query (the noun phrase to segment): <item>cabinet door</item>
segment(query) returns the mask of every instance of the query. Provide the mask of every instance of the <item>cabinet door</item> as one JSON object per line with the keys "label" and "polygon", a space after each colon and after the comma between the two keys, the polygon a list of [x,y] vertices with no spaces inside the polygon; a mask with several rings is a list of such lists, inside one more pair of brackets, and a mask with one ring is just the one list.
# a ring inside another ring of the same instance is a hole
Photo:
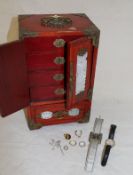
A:
{"label": "cabinet door", "polygon": [[87,99],[87,95],[89,90],[90,82],[91,68],[92,60],[92,56],[93,48],[91,40],[86,37],[82,37],[82,38],[72,41],[68,43],[67,54],[68,52],[67,61],[67,107],[69,108],[74,104],[86,99]]}
{"label": "cabinet door", "polygon": [[25,56],[25,52],[24,45],[22,41],[16,41],[11,43],[2,45],[0,47],[0,114],[3,116],[5,116],[17,111],[25,107],[29,104],[29,92],[28,87],[27,70]]}

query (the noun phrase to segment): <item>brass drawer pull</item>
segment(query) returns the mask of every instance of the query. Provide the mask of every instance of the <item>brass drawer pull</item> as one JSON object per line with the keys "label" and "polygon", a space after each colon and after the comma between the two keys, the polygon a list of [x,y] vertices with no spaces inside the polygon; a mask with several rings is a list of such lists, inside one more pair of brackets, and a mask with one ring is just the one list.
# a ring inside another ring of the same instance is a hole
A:
{"label": "brass drawer pull", "polygon": [[65,90],[63,88],[59,88],[55,90],[55,94],[57,95],[61,95],[65,94]]}
{"label": "brass drawer pull", "polygon": [[63,80],[64,78],[64,74],[55,74],[53,77],[54,80],[59,81]]}
{"label": "brass drawer pull", "polygon": [[57,57],[54,59],[54,63],[60,65],[65,63],[65,58],[63,57]]}
{"label": "brass drawer pull", "polygon": [[58,111],[54,113],[54,117],[58,119],[63,119],[65,114],[66,116],[67,114],[67,112],[65,111]]}
{"label": "brass drawer pull", "polygon": [[64,47],[65,43],[65,40],[63,39],[56,39],[53,43],[54,46],[58,48],[63,47]]}

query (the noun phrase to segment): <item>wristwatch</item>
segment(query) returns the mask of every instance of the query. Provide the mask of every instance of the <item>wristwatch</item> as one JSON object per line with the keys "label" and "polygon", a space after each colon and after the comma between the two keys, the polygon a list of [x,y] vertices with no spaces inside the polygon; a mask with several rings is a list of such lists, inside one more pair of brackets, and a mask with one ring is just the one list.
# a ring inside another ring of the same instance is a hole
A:
{"label": "wristwatch", "polygon": [[111,148],[115,146],[114,135],[115,135],[115,131],[117,126],[113,124],[110,126],[110,130],[108,138],[105,142],[105,144],[102,155],[101,164],[102,166],[106,166],[107,162],[110,152]]}

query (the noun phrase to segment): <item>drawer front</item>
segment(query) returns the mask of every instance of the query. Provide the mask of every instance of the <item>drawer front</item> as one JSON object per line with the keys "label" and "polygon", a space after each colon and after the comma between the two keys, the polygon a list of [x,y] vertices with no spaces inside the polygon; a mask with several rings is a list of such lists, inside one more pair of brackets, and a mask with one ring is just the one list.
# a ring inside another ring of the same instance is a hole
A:
{"label": "drawer front", "polygon": [[30,93],[31,101],[40,101],[51,100],[55,101],[53,100],[61,100],[65,98],[65,93],[64,86],[47,86],[45,87],[38,87],[30,88]]}
{"label": "drawer front", "polygon": [[49,53],[51,52],[40,52],[29,54],[27,54],[27,62],[28,70],[31,71],[43,69],[49,70],[50,69],[58,69],[63,70],[64,68],[65,59],[64,56],[64,50],[63,50],[59,52],[56,51],[56,52]]}
{"label": "drawer front", "polygon": [[37,37],[25,38],[24,41],[26,48],[26,52],[31,53],[29,52],[36,51],[45,51],[43,50],[47,51],[62,50],[62,48],[64,48],[64,47],[66,43],[66,42],[71,41],[80,37],[81,36],[60,36],[60,33],[59,36],[49,36]]}
{"label": "drawer front", "polygon": [[65,107],[65,103],[59,103],[49,104],[33,106],[32,108],[33,114],[34,119],[35,117],[36,122],[41,123],[45,125],[55,124],[71,122],[77,121],[82,118],[84,118],[85,114],[87,113],[89,108],[90,108],[90,104],[87,102],[83,101],[83,102],[77,104],[73,106],[69,109],[67,110]]}
{"label": "drawer front", "polygon": [[[69,122],[73,122],[78,120],[84,116],[84,112],[83,109],[73,108],[69,111],[64,110],[56,111],[52,111],[46,110],[46,111],[44,110],[41,114],[36,117],[36,120],[37,122],[47,124],[47,125],[52,124],[67,123],[67,121]],[[73,116],[71,113],[72,110],[75,111],[73,110],[77,111],[77,115],[76,112]]]}
{"label": "drawer front", "polygon": [[47,86],[54,86],[58,85],[63,86],[64,84],[64,71],[60,70],[50,70],[48,71],[38,71],[30,72],[29,75],[29,86],[32,87]]}

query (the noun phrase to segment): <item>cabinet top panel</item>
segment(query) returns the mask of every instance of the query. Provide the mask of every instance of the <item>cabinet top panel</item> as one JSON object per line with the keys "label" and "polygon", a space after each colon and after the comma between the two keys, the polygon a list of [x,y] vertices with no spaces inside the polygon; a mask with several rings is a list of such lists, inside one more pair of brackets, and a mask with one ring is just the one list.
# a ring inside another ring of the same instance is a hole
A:
{"label": "cabinet top panel", "polygon": [[82,35],[80,34],[87,35],[91,35],[96,33],[99,32],[98,28],[97,28],[87,16],[87,15],[79,13],[74,13],[72,14],[39,14],[23,15],[19,15],[19,31],[20,39],[25,38],[23,37],[28,37],[47,36],[52,36],[61,35],[59,36],[66,35]]}

